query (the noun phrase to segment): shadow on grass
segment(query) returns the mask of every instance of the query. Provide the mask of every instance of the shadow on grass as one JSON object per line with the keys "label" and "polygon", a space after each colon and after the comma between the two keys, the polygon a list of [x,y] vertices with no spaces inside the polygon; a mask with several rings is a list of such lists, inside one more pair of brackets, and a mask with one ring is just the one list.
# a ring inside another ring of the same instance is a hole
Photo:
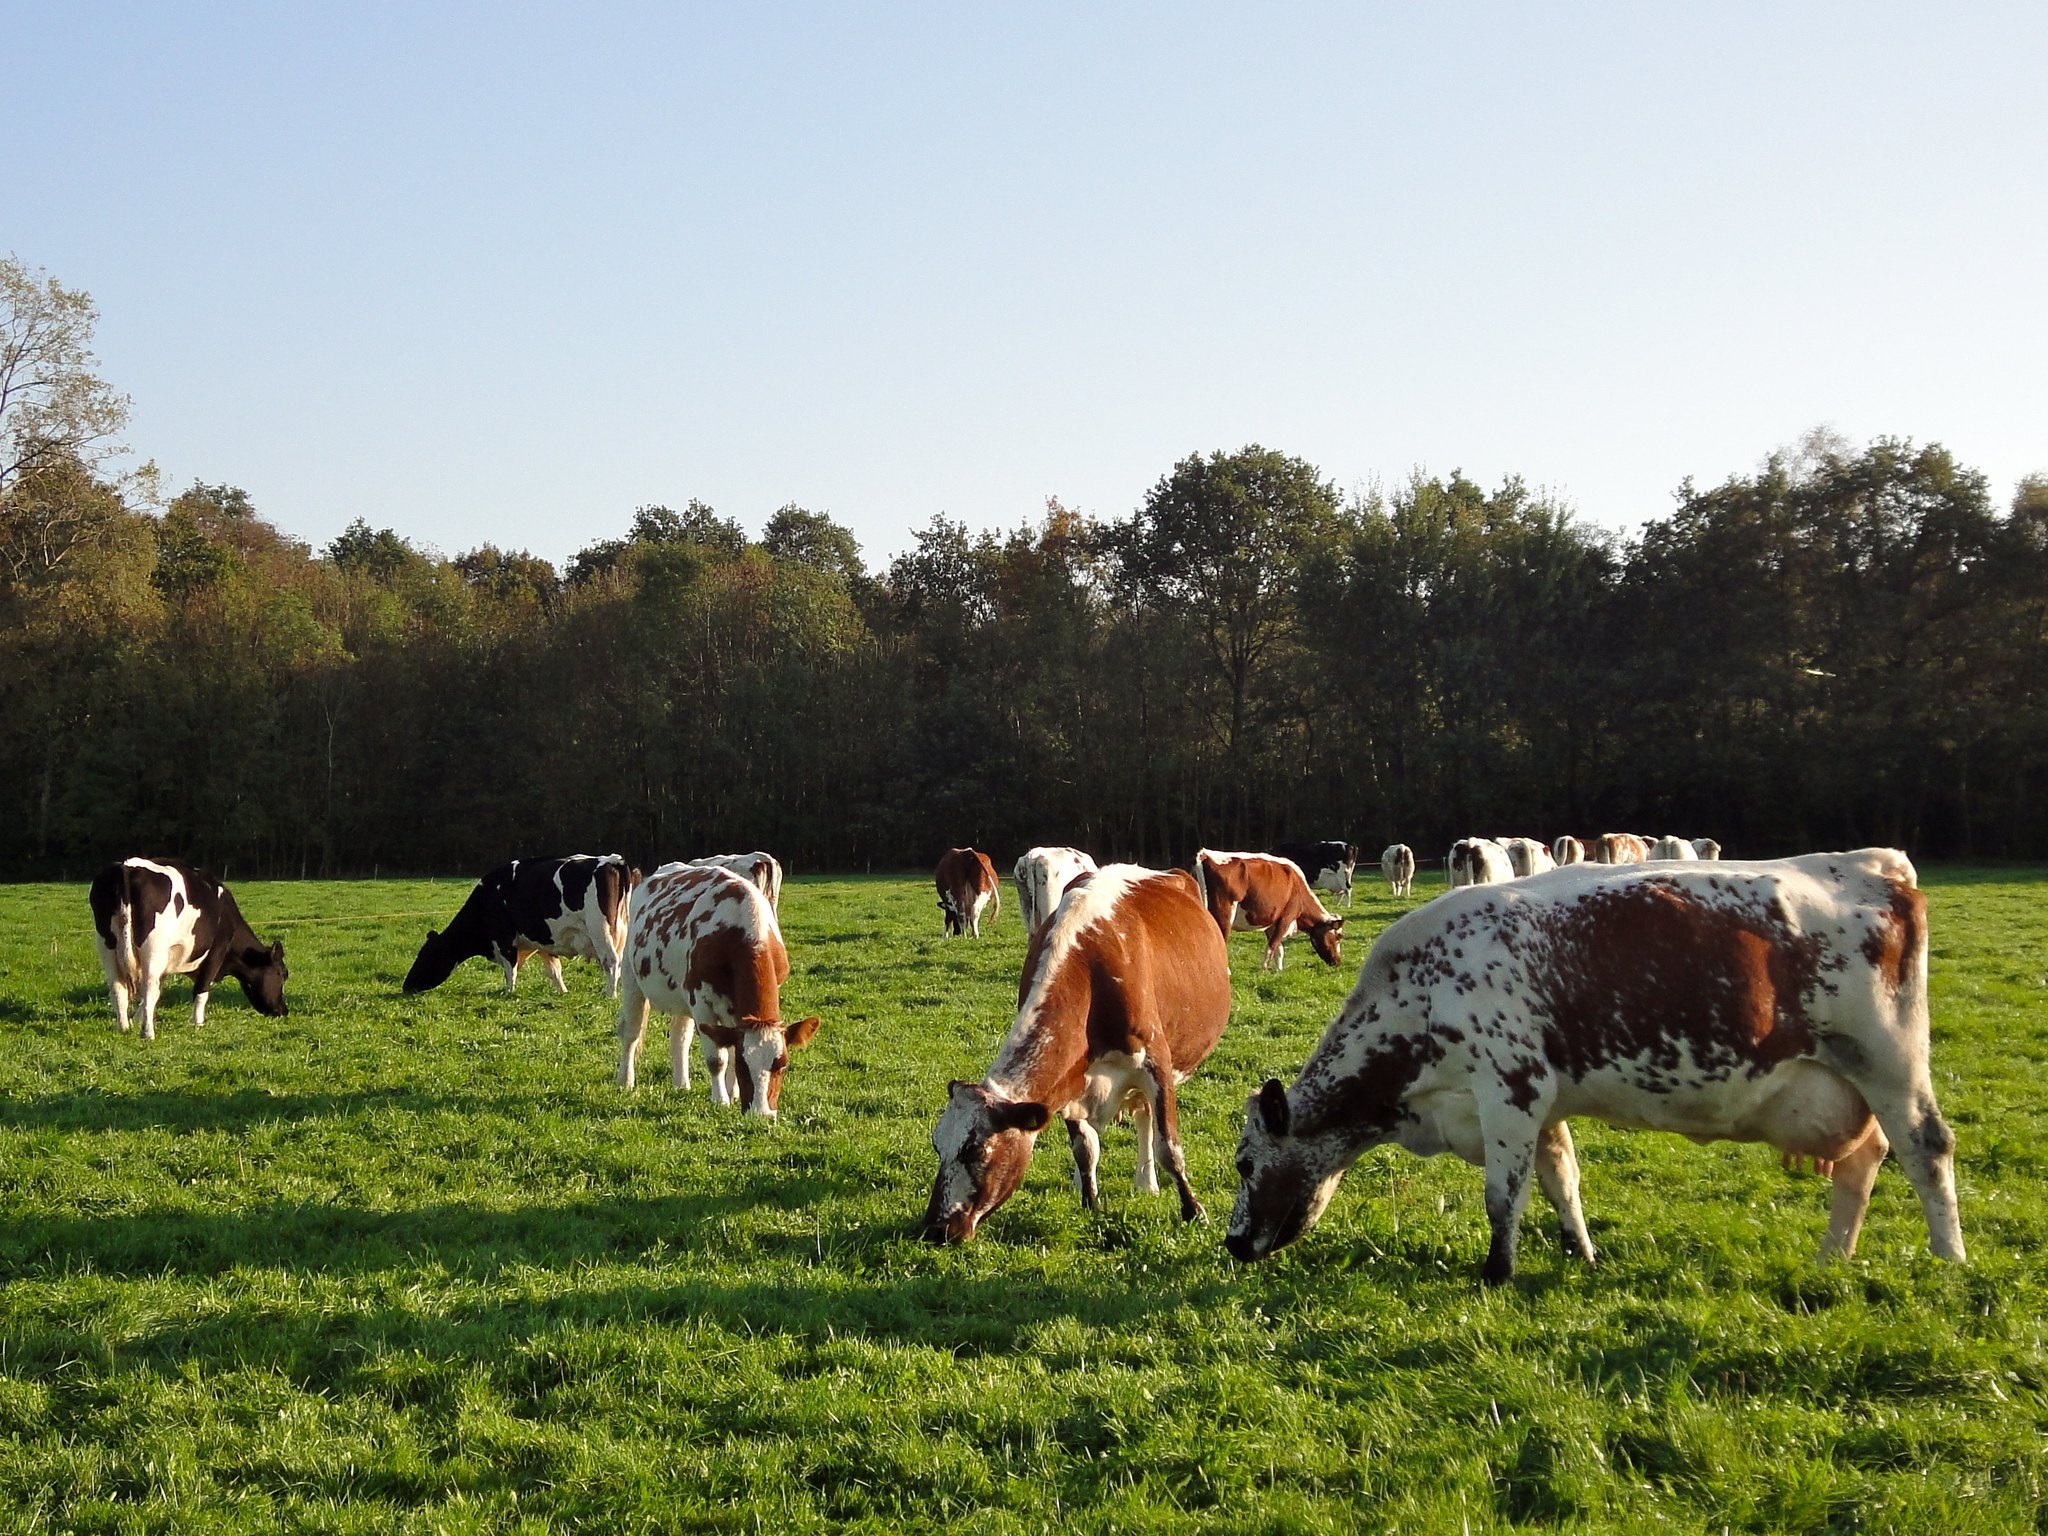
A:
{"label": "shadow on grass", "polygon": [[238,1212],[153,1211],[134,1215],[27,1217],[0,1228],[0,1280],[55,1279],[86,1273],[120,1280],[170,1274],[185,1277],[216,1275],[238,1267],[281,1270],[292,1274],[348,1276],[427,1266],[485,1278],[522,1265],[546,1268],[641,1256],[660,1244],[693,1243],[713,1222],[764,1208],[801,1209],[843,1193],[831,1180],[785,1172],[714,1193],[495,1210],[473,1205],[448,1204],[382,1212],[329,1204],[276,1205]]}
{"label": "shadow on grass", "polygon": [[389,1108],[423,1111],[449,1107],[443,1099],[408,1089],[370,1089],[345,1093],[275,1094],[251,1087],[225,1094],[185,1091],[114,1093],[84,1091],[25,1098],[0,1098],[0,1127],[22,1130],[142,1131],[160,1129],[184,1131],[241,1131],[258,1125],[345,1116]]}

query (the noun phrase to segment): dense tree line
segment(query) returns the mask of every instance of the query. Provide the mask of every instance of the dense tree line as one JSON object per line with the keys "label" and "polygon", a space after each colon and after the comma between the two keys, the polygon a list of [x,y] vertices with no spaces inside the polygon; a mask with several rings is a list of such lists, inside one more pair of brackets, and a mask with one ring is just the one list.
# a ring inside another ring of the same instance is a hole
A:
{"label": "dense tree line", "polygon": [[[1490,492],[1457,474],[1345,498],[1309,464],[1259,447],[1187,458],[1122,518],[1094,519],[1060,506],[1004,535],[933,519],[886,569],[868,570],[850,533],[823,514],[786,506],[754,537],[704,505],[641,508],[621,535],[589,545],[567,567],[487,545],[449,560],[361,520],[319,552],[281,533],[234,487],[197,484],[156,510],[146,480],[112,478],[106,448],[126,405],[101,389],[0,425],[0,870],[75,874],[118,852],[163,850],[251,874],[474,870],[518,852],[622,851],[643,862],[709,850],[765,846],[798,868],[906,867],[968,840],[1003,857],[1043,840],[1158,862],[1295,835],[1413,843],[1426,857],[1458,835],[1626,829],[1714,835],[1740,854],[1887,841],[1924,855],[2048,855],[2048,816],[2036,808],[2048,740],[2048,480],[2027,481],[2006,508],[1938,446],[1812,442],[1712,489],[1682,486],[1674,510],[1624,541],[1511,480]],[[13,313],[77,299],[12,267]]]}

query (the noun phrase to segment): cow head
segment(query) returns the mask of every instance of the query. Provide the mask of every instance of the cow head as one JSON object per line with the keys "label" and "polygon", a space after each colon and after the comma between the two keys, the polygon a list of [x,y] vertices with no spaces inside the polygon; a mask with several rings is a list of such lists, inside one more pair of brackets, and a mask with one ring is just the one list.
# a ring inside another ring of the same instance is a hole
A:
{"label": "cow head", "polygon": [[817,1016],[810,1016],[792,1025],[754,1019],[743,1020],[744,1027],[737,1055],[737,1072],[741,1104],[745,1112],[773,1119],[777,1114],[783,1077],[788,1065],[790,1053],[805,1046],[815,1034],[821,1022]]}
{"label": "cow head", "polygon": [[446,981],[458,964],[476,954],[476,950],[458,944],[449,934],[430,929],[403,983],[403,991],[407,994],[414,994],[435,988]]}
{"label": "cow head", "polygon": [[288,976],[282,941],[277,941],[268,946],[252,945],[238,953],[230,973],[236,977],[249,1001],[261,1014],[274,1017],[285,1017],[289,1012],[282,988]]}
{"label": "cow head", "polygon": [[1286,1090],[1277,1079],[1269,1079],[1248,1101],[1246,1120],[1235,1160],[1240,1182],[1225,1241],[1226,1251],[1241,1262],[1260,1258],[1291,1242],[1311,1228],[1327,1206],[1357,1149],[1341,1147],[1333,1136],[1297,1136]]}
{"label": "cow head", "polygon": [[981,1085],[957,1080],[949,1085],[949,1100],[934,1129],[931,1140],[939,1163],[923,1225],[923,1235],[929,1241],[955,1243],[971,1239],[982,1220],[1011,1196],[1024,1179],[1038,1135],[1052,1118],[1045,1104],[1000,1098]]}
{"label": "cow head", "polygon": [[1304,924],[1303,928],[1315,953],[1330,966],[1338,966],[1341,958],[1341,942],[1344,920],[1343,916],[1333,916],[1320,921],[1310,921]]}

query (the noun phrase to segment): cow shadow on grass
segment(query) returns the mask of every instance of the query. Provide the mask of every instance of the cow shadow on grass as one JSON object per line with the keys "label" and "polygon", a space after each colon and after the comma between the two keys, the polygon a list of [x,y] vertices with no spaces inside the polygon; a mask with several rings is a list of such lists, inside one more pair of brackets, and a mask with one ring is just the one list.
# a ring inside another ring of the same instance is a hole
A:
{"label": "cow shadow on grass", "polygon": [[134,1132],[155,1130],[236,1132],[268,1124],[287,1124],[394,1109],[419,1112],[451,1107],[446,1099],[410,1089],[384,1088],[335,1093],[274,1093],[252,1087],[225,1093],[193,1091],[96,1092],[91,1090],[31,1097],[0,1098],[0,1127],[22,1130]]}
{"label": "cow shadow on grass", "polygon": [[240,1269],[343,1278],[426,1268],[483,1279],[524,1268],[555,1269],[641,1258],[669,1246],[693,1245],[726,1219],[767,1208],[798,1209],[830,1198],[839,1191],[827,1178],[783,1172],[772,1183],[742,1184],[714,1193],[601,1199],[579,1204],[536,1205],[507,1209],[452,1203],[384,1211],[327,1203],[278,1204],[240,1211],[152,1211],[105,1216],[22,1216],[0,1227],[0,1281],[90,1273],[108,1278],[209,1277]]}

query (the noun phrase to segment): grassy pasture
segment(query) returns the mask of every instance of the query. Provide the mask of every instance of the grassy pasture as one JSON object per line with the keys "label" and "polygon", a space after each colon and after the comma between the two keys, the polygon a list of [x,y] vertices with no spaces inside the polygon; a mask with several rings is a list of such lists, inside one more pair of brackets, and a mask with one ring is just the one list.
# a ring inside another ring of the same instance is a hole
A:
{"label": "grassy pasture", "polygon": [[[784,1007],[825,1017],[769,1128],[668,1090],[658,1030],[635,1095],[613,1089],[614,1028],[593,967],[570,963],[567,998],[531,968],[511,1000],[481,961],[418,1001],[397,992],[419,937],[460,903],[455,882],[248,883],[237,894],[260,933],[289,941],[291,1017],[262,1019],[227,985],[195,1032],[184,982],[170,987],[154,1047],[112,1032],[81,886],[0,889],[0,1530],[668,1531],[782,1529],[1484,1531],[1531,1525],[1619,1531],[2048,1531],[2048,1359],[2044,1359],[2048,875],[1931,869],[1937,1088],[1957,1132],[1968,1268],[1928,1259],[1917,1204],[1895,1166],[1882,1174],[1858,1261],[1819,1267],[1826,1186],[1783,1174],[1767,1151],[1576,1126],[1600,1268],[1590,1273],[1557,1257],[1547,1209],[1534,1201],[1516,1284],[1481,1290],[1484,1219],[1477,1171],[1384,1150],[1362,1161],[1317,1233],[1263,1266],[1234,1268],[1219,1250],[1243,1098],[1262,1076],[1296,1068],[1350,984],[1295,946],[1281,975],[1258,973],[1256,936],[1232,940],[1238,1005],[1220,1051],[1183,1093],[1182,1130],[1212,1225],[1181,1228],[1170,1198],[1131,1195],[1129,1132],[1107,1138],[1102,1214],[1078,1209],[1063,1137],[1046,1140],[1025,1189],[963,1250],[933,1251],[911,1235],[932,1174],[927,1135],[949,1076],[979,1077],[1010,1015],[1024,939],[1009,905],[988,939],[945,941],[928,881],[792,879],[783,912],[795,969]],[[1349,957],[1400,908],[1362,884]]]}

